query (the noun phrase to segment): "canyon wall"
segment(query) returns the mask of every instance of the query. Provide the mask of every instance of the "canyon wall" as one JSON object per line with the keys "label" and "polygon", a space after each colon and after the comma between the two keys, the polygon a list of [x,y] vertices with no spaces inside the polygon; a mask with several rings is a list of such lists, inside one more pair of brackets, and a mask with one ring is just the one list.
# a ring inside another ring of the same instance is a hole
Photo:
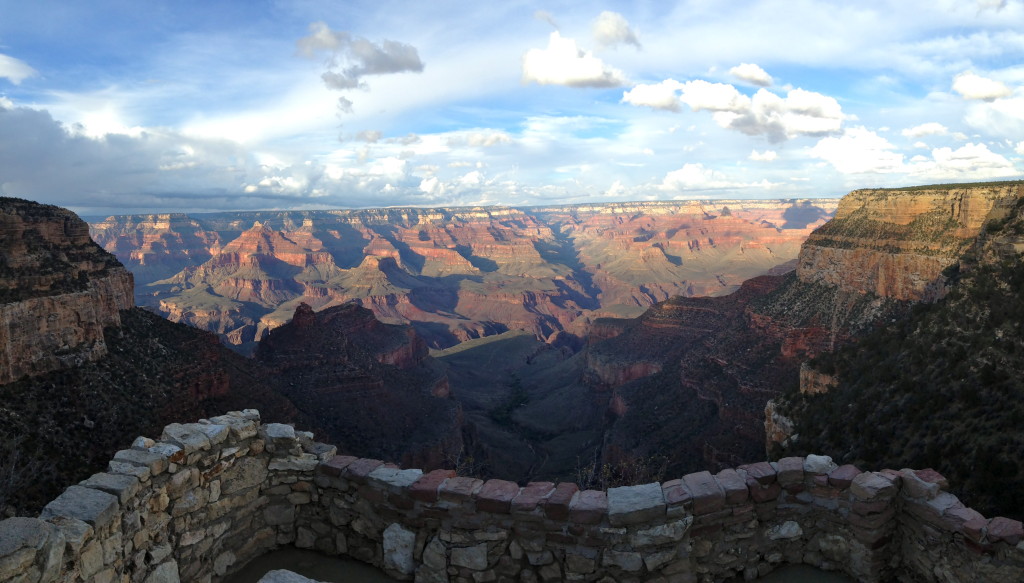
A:
{"label": "canyon wall", "polygon": [[412,323],[430,346],[439,347],[519,328],[547,340],[566,332],[583,335],[592,318],[603,315],[637,315],[654,303],[676,295],[718,295],[734,290],[742,281],[793,262],[805,237],[832,214],[836,200],[717,201],[680,201],[517,208],[488,207],[265,212],[114,217],[92,224],[92,236],[137,274],[137,303],[156,309],[171,319],[218,333],[231,344],[247,350],[269,330],[287,321],[300,301],[318,310],[353,300],[389,323]]}
{"label": "canyon wall", "polygon": [[793,457],[710,473],[700,472],[661,482],[582,492],[572,483],[531,483],[525,486],[500,480],[483,481],[442,469],[428,473],[344,455],[285,424],[260,424],[258,412],[249,409],[190,424],[169,424],[158,441],[141,437],[111,460],[108,470],[67,489],[35,518],[13,518],[0,522],[0,581],[165,582],[216,582],[272,548],[292,544],[331,555],[346,555],[375,565],[399,580],[432,581],[722,581],[738,575],[749,581],[787,563],[804,563],[845,573],[863,582],[1002,582],[1019,580],[1024,572],[1024,526],[1019,521],[981,516],[947,492],[945,478],[931,470],[864,472],[822,456]]}
{"label": "canyon wall", "polygon": [[56,207],[10,198],[0,198],[0,247],[4,252],[0,260],[0,384],[99,359],[107,353],[103,332],[104,327],[120,324],[119,310],[133,307],[133,277],[111,255],[90,240],[87,224],[70,211]]}

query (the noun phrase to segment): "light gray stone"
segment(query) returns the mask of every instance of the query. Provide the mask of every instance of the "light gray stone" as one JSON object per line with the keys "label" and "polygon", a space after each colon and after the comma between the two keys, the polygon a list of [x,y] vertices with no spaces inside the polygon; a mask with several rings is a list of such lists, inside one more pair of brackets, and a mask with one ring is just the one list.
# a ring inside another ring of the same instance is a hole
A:
{"label": "light gray stone", "polygon": [[427,545],[423,553],[423,563],[429,567],[431,571],[442,571],[447,567],[446,550],[444,543],[439,538],[435,536]]}
{"label": "light gray stone", "polygon": [[70,486],[59,496],[48,504],[40,514],[40,519],[47,519],[59,516],[64,516],[81,520],[100,530],[108,525],[117,517],[118,505],[118,498],[106,492],[80,486]]}
{"label": "light gray stone", "polygon": [[182,448],[185,452],[190,454],[199,451],[211,449],[211,443],[209,437],[205,432],[202,425],[197,423],[190,423],[186,424],[174,423],[165,427],[161,436],[162,441],[169,442]]}
{"label": "light gray stone", "polygon": [[103,491],[116,496],[121,504],[125,503],[139,491],[141,486],[138,478],[131,475],[103,473],[97,473],[79,483],[79,485]]}
{"label": "light gray stone", "polygon": [[311,471],[315,469],[319,463],[319,459],[315,455],[307,453],[303,453],[298,456],[292,456],[272,459],[269,464],[270,471]]}
{"label": "light gray stone", "polygon": [[915,471],[911,469],[903,469],[899,471],[902,479],[902,491],[904,495],[914,498],[921,498],[930,500],[938,496],[940,489],[939,485],[935,483],[925,481],[918,477]]}
{"label": "light gray stone", "polygon": [[244,458],[239,460],[231,469],[225,472],[222,478],[222,484],[221,491],[222,495],[231,495],[243,490],[254,487],[262,483],[266,478],[268,473],[266,461],[255,458]]}
{"label": "light gray stone", "polygon": [[665,544],[682,540],[692,524],[694,519],[691,515],[684,518],[684,519],[645,529],[639,529],[629,537],[633,547],[641,547]]}
{"label": "light gray stone", "polygon": [[369,479],[382,483],[393,488],[406,488],[421,478],[423,474],[422,470],[416,469],[403,470],[396,468],[392,468],[381,466],[371,472],[368,476]]}
{"label": "light gray stone", "polygon": [[[83,521],[74,518],[61,516],[52,518],[48,521],[57,527],[62,533],[68,547],[72,553],[78,553],[86,542],[92,538],[94,532],[93,528]],[[0,524],[0,533],[4,532],[3,526]]]}
{"label": "light gray stone", "polygon": [[162,474],[168,467],[169,462],[166,456],[151,450],[128,449],[115,452],[114,461],[126,463],[147,468],[154,476]]}
{"label": "light gray stone", "polygon": [[61,530],[52,524],[33,518],[18,517],[0,521],[0,580],[6,581],[27,572],[33,564],[40,570],[43,580],[55,580],[59,572],[65,546],[65,540]]}
{"label": "light gray stone", "polygon": [[397,523],[393,523],[384,530],[383,541],[384,567],[386,571],[395,571],[404,575],[411,575],[415,570],[414,550],[416,537],[416,533]]}
{"label": "light gray stone", "polygon": [[266,573],[257,583],[322,583],[318,581],[311,579],[290,571],[284,570],[274,570]]}
{"label": "light gray stone", "polygon": [[609,488],[607,492],[609,522],[616,526],[645,523],[650,520],[664,517],[666,506],[661,486],[658,482],[643,485]]}
{"label": "light gray stone", "polygon": [[772,540],[789,540],[798,538],[803,535],[803,530],[797,522],[793,521],[787,521],[769,529],[767,533],[768,538]]}
{"label": "light gray stone", "polygon": [[144,583],[180,583],[178,567],[177,563],[173,560],[161,564],[154,569],[144,581]]}
{"label": "light gray stone", "polygon": [[279,423],[270,423],[263,426],[262,431],[265,436],[270,439],[275,440],[285,439],[290,440],[296,439],[296,433],[293,426]]}
{"label": "light gray stone", "polygon": [[806,473],[817,474],[828,474],[839,466],[834,462],[830,456],[825,456],[810,454],[805,458],[803,466]]}
{"label": "light gray stone", "polygon": [[479,544],[468,547],[456,547],[451,550],[451,563],[456,566],[464,567],[475,570],[484,570],[487,566],[487,544]]}

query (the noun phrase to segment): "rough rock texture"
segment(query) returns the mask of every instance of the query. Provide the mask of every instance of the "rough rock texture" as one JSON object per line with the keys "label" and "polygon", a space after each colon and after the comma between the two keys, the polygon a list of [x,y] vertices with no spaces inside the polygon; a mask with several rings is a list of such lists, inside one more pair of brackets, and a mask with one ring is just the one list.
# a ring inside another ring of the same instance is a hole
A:
{"label": "rough rock texture", "polygon": [[169,318],[213,331],[244,351],[271,329],[287,321],[300,301],[318,310],[355,299],[385,322],[412,323],[431,346],[440,347],[513,329],[526,330],[545,340],[566,332],[583,335],[592,316],[640,314],[645,307],[674,295],[706,295],[728,293],[746,278],[766,273],[793,260],[803,239],[835,209],[835,200],[806,201],[736,201],[605,204],[527,208],[403,209],[238,213],[112,217],[93,225],[93,236],[138,274],[137,302],[160,310]]}
{"label": "rough rock texture", "polygon": [[[392,468],[377,461],[337,455],[334,447],[310,441],[308,433],[275,424],[260,425],[259,412],[247,410],[166,428],[176,440],[144,440],[133,451],[152,454],[151,461],[95,475],[87,484],[69,487],[39,518],[15,518],[0,522],[0,581],[165,582],[222,580],[256,557],[284,544],[332,555],[345,555],[374,565],[400,581],[730,581],[760,577],[785,564],[801,563],[843,573],[865,583],[904,581],[939,583],[1019,581],[1024,573],[1024,526],[1006,517],[986,518],[947,492],[944,477],[930,470],[863,472],[852,466],[834,467],[829,458],[793,458],[718,472],[689,474],[668,482],[581,492],[570,482],[539,489],[514,484]],[[207,438],[204,447],[181,449],[176,442],[189,436]],[[310,580],[278,571],[269,581],[305,583]],[[511,504],[491,505],[499,491]],[[127,484],[114,496],[108,483]],[[805,473],[805,464],[828,474]]]}
{"label": "rough rock texture", "polygon": [[461,412],[457,403],[448,397],[448,380],[442,368],[427,355],[424,343],[410,327],[379,323],[371,311],[356,304],[345,304],[314,313],[308,305],[300,304],[290,322],[273,330],[260,345],[256,357],[282,392],[319,423],[334,443],[355,455],[372,455],[432,469],[440,467],[449,455],[461,449]]}
{"label": "rough rock texture", "polygon": [[28,375],[35,375],[100,359],[107,351],[102,329],[120,324],[119,310],[133,307],[133,276],[119,264],[115,258],[90,240],[87,224],[70,211],[56,207],[16,199],[0,197],[0,385]]}
{"label": "rough rock texture", "polygon": [[[1024,186],[1017,185],[1015,201],[1008,213],[996,213],[970,247],[944,273],[950,279],[946,295],[935,303],[920,304],[906,317],[888,321],[873,332],[859,337],[857,344],[821,355],[807,364],[800,392],[788,393],[774,403],[774,416],[784,416],[790,420],[789,434],[800,437],[786,441],[783,455],[823,450],[844,463],[892,467],[932,466],[955,482],[957,495],[970,498],[977,509],[1022,519],[1024,512],[1018,493],[1024,488],[1024,358],[1024,342],[1019,331],[1024,324],[1024,249],[1017,246],[1024,238]],[[855,418],[859,429],[850,432],[846,423]]]}
{"label": "rough rock texture", "polygon": [[[803,361],[864,336],[882,323],[901,320],[918,301],[934,301],[947,292],[946,277],[942,271],[956,265],[960,254],[982,233],[985,220],[1006,217],[1024,188],[1015,182],[1003,185],[957,186],[951,188],[855,191],[842,200],[836,218],[815,230],[801,248],[796,274],[750,279],[733,295],[716,298],[676,298],[657,304],[631,323],[599,323],[595,328],[605,340],[591,342],[585,350],[586,379],[592,387],[607,394],[612,423],[601,457],[614,465],[665,463],[675,472],[736,465],[761,450],[766,427],[774,440],[789,442],[793,429],[789,413],[775,404],[765,418],[768,401],[803,384],[808,392],[824,392],[837,382],[830,372],[802,366]],[[1003,256],[1017,247],[1008,239],[1001,245]],[[800,447],[813,449],[816,444],[807,440]]]}
{"label": "rough rock texture", "polygon": [[853,191],[842,199],[833,220],[813,233],[802,247],[796,271],[800,281],[806,283],[820,282],[843,291],[854,291],[899,300],[935,300],[943,294],[945,280],[941,272],[956,260],[979,233],[987,220],[1004,216],[1019,195],[1020,186],[992,186],[972,187],[965,185],[963,189],[863,190]]}

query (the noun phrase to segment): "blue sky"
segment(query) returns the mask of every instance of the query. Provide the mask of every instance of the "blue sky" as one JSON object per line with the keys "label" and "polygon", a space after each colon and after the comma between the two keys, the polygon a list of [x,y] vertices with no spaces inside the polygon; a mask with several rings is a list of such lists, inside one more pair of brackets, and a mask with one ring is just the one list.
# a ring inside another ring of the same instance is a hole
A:
{"label": "blue sky", "polygon": [[262,2],[111,1],[61,2],[0,0],[0,192],[66,206],[86,214],[279,208],[334,208],[396,205],[555,204],[581,201],[838,196],[854,188],[1017,178],[1024,174],[1024,0],[867,0],[856,3],[802,0],[691,0],[675,2],[329,2],[317,0]]}

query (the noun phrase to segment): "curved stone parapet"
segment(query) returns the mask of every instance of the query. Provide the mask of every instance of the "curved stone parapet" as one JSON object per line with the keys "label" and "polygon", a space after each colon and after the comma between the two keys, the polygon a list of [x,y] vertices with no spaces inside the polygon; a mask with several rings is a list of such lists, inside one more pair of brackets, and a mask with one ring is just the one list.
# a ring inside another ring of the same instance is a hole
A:
{"label": "curved stone parapet", "polygon": [[379,566],[397,579],[427,582],[551,581],[719,581],[738,576],[750,580],[786,563],[806,563],[847,573],[860,581],[1024,581],[1024,529],[1020,522],[1001,517],[986,519],[947,492],[945,478],[931,470],[864,472],[822,456],[764,461],[713,474],[702,471],[664,482],[584,492],[572,483],[485,481],[444,470],[429,472],[336,454],[335,447],[312,442],[312,435],[281,424],[260,425],[258,411],[246,410],[188,424],[169,424],[158,441],[141,438],[115,455],[107,470],[69,488],[34,518],[13,518],[0,522],[0,581],[164,582],[217,582],[255,557],[283,544],[348,556]]}

